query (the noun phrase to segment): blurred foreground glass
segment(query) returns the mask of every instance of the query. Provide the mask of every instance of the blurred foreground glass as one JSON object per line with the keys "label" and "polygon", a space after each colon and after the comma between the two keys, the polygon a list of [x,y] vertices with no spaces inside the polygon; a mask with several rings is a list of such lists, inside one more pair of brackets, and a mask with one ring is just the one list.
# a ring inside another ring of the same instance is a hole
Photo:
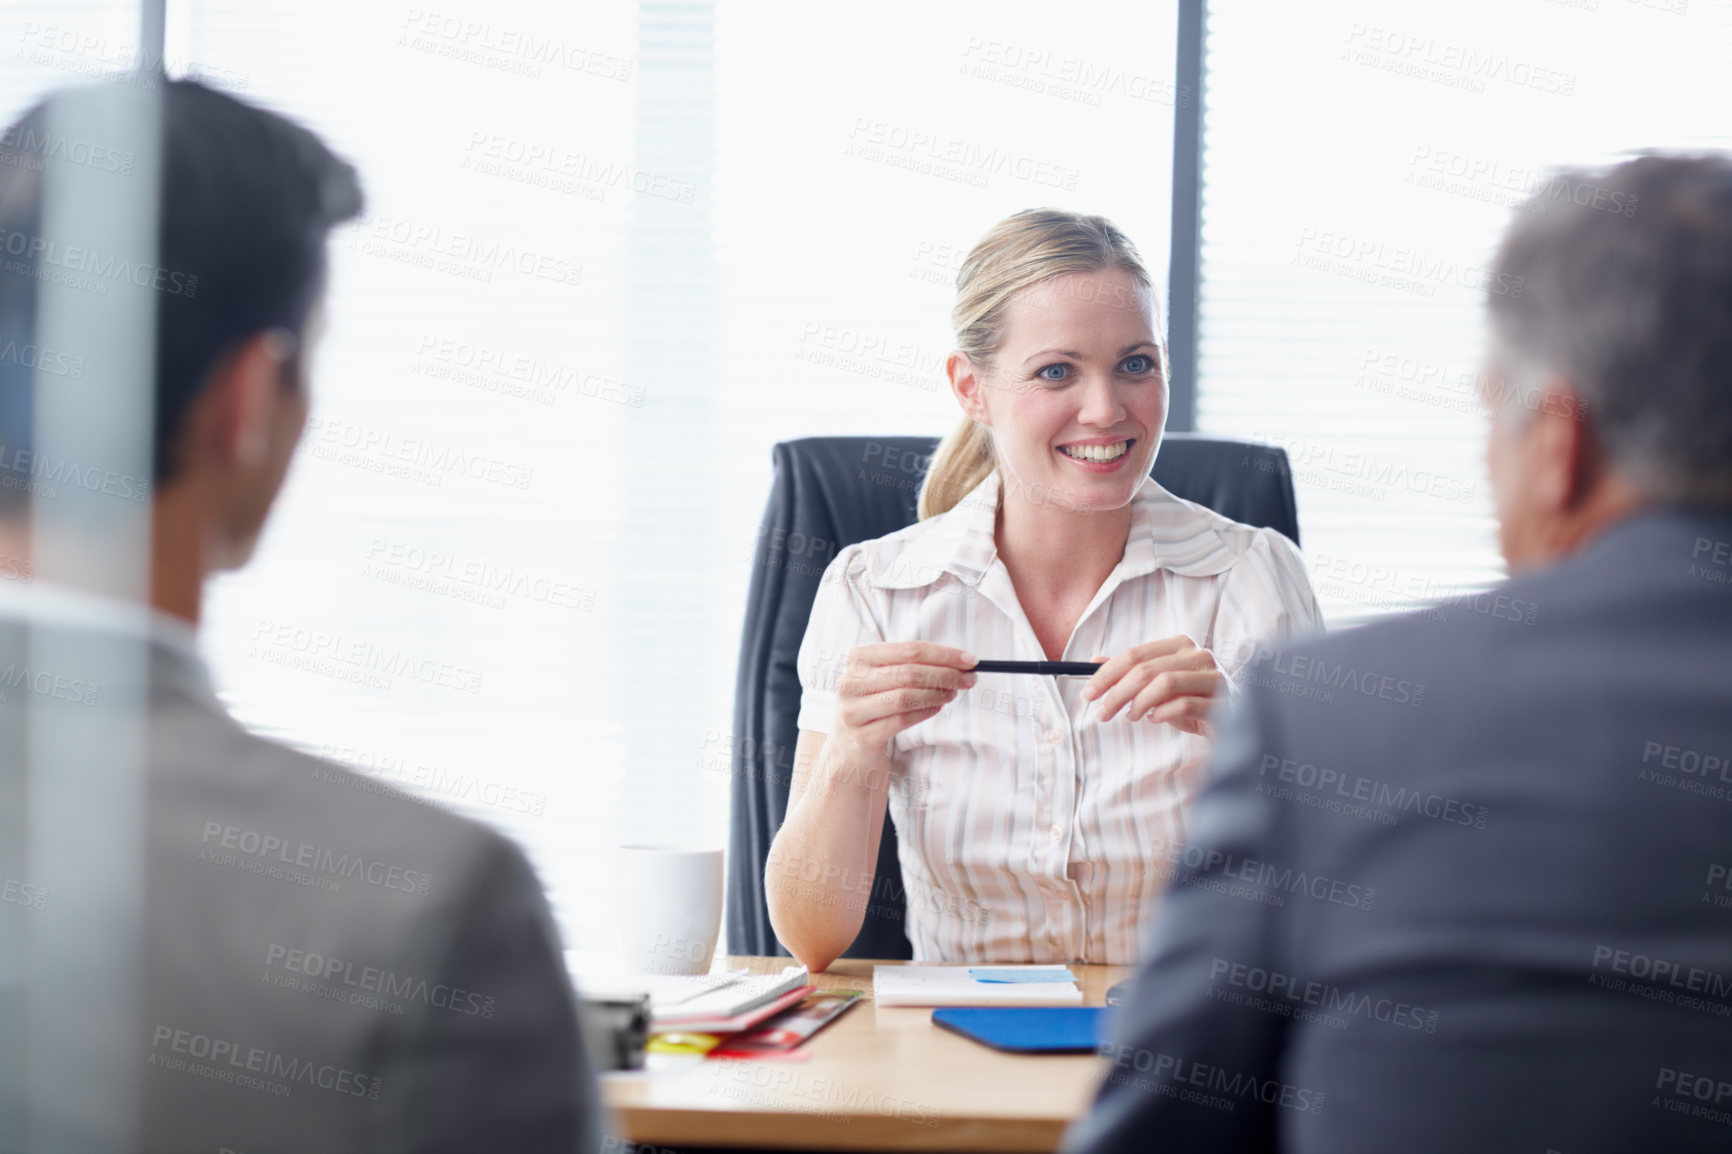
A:
{"label": "blurred foreground glass", "polygon": [[[132,1147],[138,1112],[138,982],[142,911],[145,649],[126,635],[93,628],[94,606],[117,618],[143,620],[148,581],[152,456],[160,106],[155,84],[122,82],[65,94],[48,109],[40,156],[21,138],[9,159],[25,158],[6,181],[8,221],[0,309],[6,347],[25,346],[30,380],[7,379],[0,457],[7,498],[0,510],[7,541],[27,544],[28,564],[8,564],[7,612],[0,626],[0,861],[8,894],[29,892],[33,900],[0,908],[0,1128],[7,1150],[102,1151]],[[86,163],[88,142],[126,142],[133,164],[124,172]],[[69,357],[84,371],[65,373]]]}

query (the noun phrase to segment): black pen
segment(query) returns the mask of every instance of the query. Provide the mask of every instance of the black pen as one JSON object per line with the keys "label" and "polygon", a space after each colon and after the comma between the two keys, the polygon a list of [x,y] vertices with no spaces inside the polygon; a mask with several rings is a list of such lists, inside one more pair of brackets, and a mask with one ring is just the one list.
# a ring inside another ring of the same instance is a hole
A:
{"label": "black pen", "polygon": [[1030,674],[1060,676],[1092,676],[1102,666],[1098,663],[1082,662],[1046,661],[981,660],[969,671],[982,673]]}

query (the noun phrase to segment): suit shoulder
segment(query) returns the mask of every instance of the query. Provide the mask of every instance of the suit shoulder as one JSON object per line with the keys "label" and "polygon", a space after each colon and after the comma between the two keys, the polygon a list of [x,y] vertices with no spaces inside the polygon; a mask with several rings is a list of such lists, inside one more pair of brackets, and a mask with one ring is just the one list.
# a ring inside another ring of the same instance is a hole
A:
{"label": "suit shoulder", "polygon": [[367,860],[409,863],[449,880],[496,866],[497,858],[521,853],[508,838],[484,824],[417,797],[389,781],[249,732],[228,717],[180,726],[166,744],[160,736],[152,758],[160,805],[170,814],[193,815],[206,830],[217,824],[308,847],[313,856],[365,854]]}
{"label": "suit shoulder", "polygon": [[1450,668],[1472,655],[1488,653],[1525,640],[1546,615],[1545,609],[1560,609],[1565,588],[1551,579],[1524,578],[1504,581],[1488,588],[1446,595],[1428,603],[1358,626],[1314,637],[1292,647],[1294,651],[1316,658],[1338,661],[1350,659],[1383,660],[1404,666],[1427,665]]}

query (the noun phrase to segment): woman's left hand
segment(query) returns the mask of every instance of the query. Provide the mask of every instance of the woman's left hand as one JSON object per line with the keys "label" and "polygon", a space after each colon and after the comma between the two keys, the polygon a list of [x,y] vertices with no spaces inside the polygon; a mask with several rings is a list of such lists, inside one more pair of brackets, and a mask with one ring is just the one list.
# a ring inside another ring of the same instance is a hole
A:
{"label": "woman's left hand", "polygon": [[1183,634],[1131,647],[1105,661],[1084,688],[1085,699],[1099,700],[1098,715],[1104,723],[1124,708],[1129,719],[1170,723],[1184,731],[1207,736],[1205,720],[1217,694],[1224,691],[1225,679],[1212,654]]}

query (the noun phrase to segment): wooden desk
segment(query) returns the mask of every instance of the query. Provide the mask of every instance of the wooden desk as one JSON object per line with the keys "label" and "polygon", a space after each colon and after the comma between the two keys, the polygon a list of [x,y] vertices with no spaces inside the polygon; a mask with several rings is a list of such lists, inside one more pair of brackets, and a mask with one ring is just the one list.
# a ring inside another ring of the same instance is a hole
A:
{"label": "wooden desk", "polygon": [[[621,1135],[641,1145],[812,1150],[1054,1151],[1067,1124],[1090,1104],[1105,1061],[1092,1055],[1029,1056],[1000,1053],[931,1024],[929,1008],[881,1008],[872,1003],[872,971],[877,962],[844,958],[813,980],[822,989],[860,989],[864,999],[805,1045],[812,1057],[806,1062],[706,1060],[685,1071],[602,1076],[603,1093]],[[1126,966],[1074,966],[1087,1005],[1102,1005],[1107,988],[1133,972]],[[773,972],[790,963],[788,958],[732,957],[724,965]]]}

